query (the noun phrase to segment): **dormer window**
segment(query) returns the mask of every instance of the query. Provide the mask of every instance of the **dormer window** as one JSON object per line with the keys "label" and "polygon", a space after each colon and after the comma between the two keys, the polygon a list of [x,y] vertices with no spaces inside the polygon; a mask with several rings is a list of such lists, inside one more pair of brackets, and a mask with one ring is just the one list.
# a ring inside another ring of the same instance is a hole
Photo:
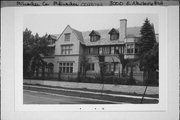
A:
{"label": "dormer window", "polygon": [[89,35],[90,37],[90,41],[93,42],[100,40],[100,34],[98,32],[93,30]]}
{"label": "dormer window", "polygon": [[118,40],[119,38],[119,31],[118,30],[113,28],[109,33],[110,35],[110,40]]}

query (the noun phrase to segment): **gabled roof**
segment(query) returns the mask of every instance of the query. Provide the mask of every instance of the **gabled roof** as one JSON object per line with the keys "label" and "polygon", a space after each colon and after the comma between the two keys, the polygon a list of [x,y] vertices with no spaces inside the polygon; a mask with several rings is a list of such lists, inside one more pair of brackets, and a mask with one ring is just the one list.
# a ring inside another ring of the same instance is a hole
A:
{"label": "gabled roof", "polygon": [[58,34],[49,34],[48,38],[49,37],[53,39],[57,40],[60,35]]}
{"label": "gabled roof", "polygon": [[96,36],[101,36],[99,32],[94,30],[92,30],[92,31],[89,35],[89,36],[98,35]]}
{"label": "gabled roof", "polygon": [[[123,41],[115,40],[110,40],[110,37],[109,32],[113,29],[121,35],[121,33],[120,33],[118,28],[106,29],[100,30],[86,31],[82,31],[82,32],[77,30],[73,28],[71,28],[72,30],[80,41],[81,43],[87,46],[92,46],[107,45],[123,44],[125,43]],[[127,29],[127,33],[126,38],[139,37],[140,37],[140,31],[141,27],[128,27]],[[89,36],[93,31],[93,34],[97,34],[101,36],[100,40],[93,42],[90,41],[90,36]],[[59,36],[61,35],[56,35]]]}
{"label": "gabled roof", "polygon": [[[92,31],[88,31],[82,32],[82,33],[84,40],[85,45],[87,46],[91,46],[106,45],[111,45],[120,44],[124,44],[124,42],[123,41],[115,40],[110,40],[110,37],[109,32],[113,29],[106,29],[102,30],[96,30],[96,32],[98,32],[101,36],[100,40],[93,42],[90,41],[90,39],[89,35],[91,32]],[[140,37],[140,29],[142,28],[138,27],[131,27],[127,28],[127,37],[129,37],[133,35],[133,37]],[[118,31],[121,36],[121,32],[120,34],[119,29],[115,28],[117,29],[114,28],[114,29],[117,33]]]}
{"label": "gabled roof", "polygon": [[84,42],[82,32],[81,32],[77,30],[72,28],[73,31],[76,35],[78,39],[79,39],[82,44],[84,44]]}
{"label": "gabled roof", "polygon": [[114,33],[119,34],[119,33],[118,29],[112,28],[109,33],[110,34]]}

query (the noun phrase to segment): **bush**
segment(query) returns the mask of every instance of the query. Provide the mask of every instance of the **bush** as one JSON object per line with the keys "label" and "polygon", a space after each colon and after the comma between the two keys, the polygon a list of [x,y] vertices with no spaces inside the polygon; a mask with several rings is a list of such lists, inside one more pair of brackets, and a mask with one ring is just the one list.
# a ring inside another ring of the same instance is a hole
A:
{"label": "bush", "polygon": [[130,77],[127,81],[126,85],[136,85],[136,80],[132,77]]}

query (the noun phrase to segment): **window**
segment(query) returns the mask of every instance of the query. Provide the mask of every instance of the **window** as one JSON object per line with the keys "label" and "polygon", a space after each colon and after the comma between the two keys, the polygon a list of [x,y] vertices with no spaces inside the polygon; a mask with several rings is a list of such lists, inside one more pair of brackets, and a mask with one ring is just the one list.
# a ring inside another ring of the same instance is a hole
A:
{"label": "window", "polygon": [[65,41],[70,41],[70,33],[66,33],[64,34],[65,36]]}
{"label": "window", "polygon": [[118,63],[114,63],[114,67],[116,67],[114,69],[116,72],[119,71],[119,64]]}
{"label": "window", "polygon": [[71,54],[72,52],[72,45],[62,45],[61,48],[61,54],[66,55],[67,54]]}
{"label": "window", "polygon": [[112,62],[110,65],[110,72],[113,72],[114,70],[114,64]]}
{"label": "window", "polygon": [[119,38],[119,34],[115,33],[111,33],[113,34],[110,34],[110,40],[117,40]]}
{"label": "window", "polygon": [[123,54],[124,52],[124,47],[122,46],[120,46],[120,48],[119,52]]}
{"label": "window", "polygon": [[115,49],[115,54],[119,54],[119,46],[116,46]]}
{"label": "window", "polygon": [[111,63],[107,63],[106,66],[106,72],[112,72],[119,71],[119,67],[117,62],[113,62]]}
{"label": "window", "polygon": [[93,42],[94,42],[100,39],[100,36],[96,35],[92,35],[91,37],[90,35],[90,41]]}
{"label": "window", "polygon": [[114,54],[114,47],[115,46],[111,47],[111,54]]}
{"label": "window", "polygon": [[128,44],[127,47],[127,53],[129,54],[133,54],[134,45],[132,44]]}
{"label": "window", "polygon": [[93,54],[93,48],[91,46],[89,49],[89,53],[88,51],[89,54]]}
{"label": "window", "polygon": [[91,41],[96,41],[97,37],[98,36],[91,36],[90,40],[91,38]]}
{"label": "window", "polygon": [[135,47],[135,53],[138,53],[138,47]]}
{"label": "window", "polygon": [[71,62],[65,62],[63,63],[59,63],[59,69],[60,73],[72,73],[73,71],[73,63]]}
{"label": "window", "polygon": [[90,41],[92,42],[96,42],[94,41],[100,40],[100,36],[99,32],[93,30],[89,35],[90,37]]}
{"label": "window", "polygon": [[94,63],[89,63],[88,68],[88,70],[94,71]]}
{"label": "window", "polygon": [[110,52],[110,48],[108,47],[104,47],[104,51],[103,49],[104,53],[105,54],[109,54]]}
{"label": "window", "polygon": [[103,53],[103,48],[101,46],[99,49],[99,54],[102,55]]}

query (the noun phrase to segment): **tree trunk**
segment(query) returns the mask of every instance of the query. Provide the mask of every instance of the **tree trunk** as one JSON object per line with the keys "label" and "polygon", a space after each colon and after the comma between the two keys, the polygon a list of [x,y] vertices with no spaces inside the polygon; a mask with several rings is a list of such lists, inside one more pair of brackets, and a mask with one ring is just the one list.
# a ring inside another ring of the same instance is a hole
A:
{"label": "tree trunk", "polygon": [[39,74],[39,68],[36,68],[36,78],[38,78]]}
{"label": "tree trunk", "polygon": [[42,70],[42,79],[46,78],[45,77],[45,69],[43,65]]}

